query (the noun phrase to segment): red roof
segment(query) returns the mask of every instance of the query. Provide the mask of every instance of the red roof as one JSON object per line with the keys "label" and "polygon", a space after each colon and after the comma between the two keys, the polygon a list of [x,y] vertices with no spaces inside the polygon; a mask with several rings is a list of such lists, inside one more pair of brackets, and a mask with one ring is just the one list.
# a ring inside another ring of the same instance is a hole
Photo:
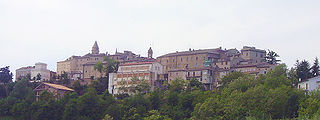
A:
{"label": "red roof", "polygon": [[121,64],[118,66],[124,66],[137,65],[149,64],[156,63],[154,62],[138,62],[136,63],[131,63]]}

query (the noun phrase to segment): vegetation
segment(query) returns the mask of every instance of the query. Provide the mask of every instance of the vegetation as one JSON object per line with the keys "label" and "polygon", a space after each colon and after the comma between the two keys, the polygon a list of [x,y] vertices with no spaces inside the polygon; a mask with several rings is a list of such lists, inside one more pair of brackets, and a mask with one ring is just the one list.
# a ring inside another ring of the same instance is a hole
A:
{"label": "vegetation", "polygon": [[[35,86],[25,78],[19,81],[13,83],[12,89],[10,89],[10,84],[6,84],[9,95],[0,99],[0,119],[43,120],[49,119],[66,120],[77,120],[81,119],[92,120],[170,120],[181,120],[186,119],[195,120],[199,119],[203,120],[220,119],[289,119],[312,119],[319,118],[320,114],[320,92],[314,91],[309,94],[305,94],[304,91],[297,90],[293,83],[298,79],[294,75],[290,75],[293,70],[288,71],[285,65],[279,65],[265,75],[260,75],[256,77],[246,74],[238,72],[231,73],[222,78],[221,85],[216,91],[204,91],[201,83],[195,79],[187,80],[177,79],[169,82],[166,90],[156,89],[151,92],[144,92],[149,89],[147,85],[142,82],[136,86],[135,94],[127,97],[120,96],[114,97],[106,90],[99,94],[97,87],[91,85],[88,87],[84,87],[75,82],[76,92],[70,93],[57,100],[50,92],[44,91],[40,96],[39,102],[35,100],[35,96],[32,90]],[[82,90],[83,94],[77,92]]]}
{"label": "vegetation", "polygon": [[271,50],[268,50],[268,52],[266,56],[266,62],[270,64],[276,64],[282,60],[278,60],[277,57],[280,57],[277,53]]}

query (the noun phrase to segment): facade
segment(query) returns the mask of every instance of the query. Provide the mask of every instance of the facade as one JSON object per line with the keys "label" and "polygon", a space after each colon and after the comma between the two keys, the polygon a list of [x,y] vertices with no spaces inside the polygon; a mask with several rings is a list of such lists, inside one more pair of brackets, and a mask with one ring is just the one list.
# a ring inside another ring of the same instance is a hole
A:
{"label": "facade", "polygon": [[276,65],[272,65],[265,63],[257,63],[259,64],[255,64],[239,65],[235,66],[233,70],[238,71],[245,73],[256,75],[261,74],[265,74],[268,72],[266,71],[271,71],[275,66]]}
{"label": "facade", "polygon": [[49,83],[43,82],[33,90],[35,92],[36,98],[38,101],[39,99],[39,98],[42,92],[45,91],[52,93],[57,99],[61,98],[64,95],[70,92],[74,92],[74,90],[67,87],[61,85]]}
{"label": "facade", "polygon": [[92,48],[91,53],[89,53],[83,56],[73,56],[63,61],[57,62],[57,75],[60,75],[64,73],[67,73],[69,78],[73,80],[83,79],[86,80],[94,79],[99,77],[102,75],[98,71],[94,70],[94,66],[97,62],[101,61],[102,63],[105,58],[105,57],[109,57],[120,62],[121,63],[126,63],[135,62],[140,61],[138,62],[147,61],[154,61],[154,59],[145,57],[140,57],[140,55],[137,55],[130,51],[124,51],[123,53],[119,52],[116,51],[116,53],[112,55],[108,54],[107,52],[105,53],[99,53],[99,48],[97,42],[95,42]]}
{"label": "facade", "polygon": [[43,63],[39,63],[41,62],[37,63],[36,62],[35,66],[33,66],[23,67],[16,70],[16,80],[22,79],[24,77],[30,77],[30,79],[34,79],[34,80],[36,79],[38,74],[42,75],[41,76],[41,80],[37,80],[40,81],[44,81],[49,80],[53,77],[54,73],[51,71],[47,69],[47,64]]}
{"label": "facade", "polygon": [[315,90],[319,90],[320,88],[320,76],[315,77],[311,78],[304,82],[299,83],[297,87],[299,88],[297,89],[301,89],[306,91],[307,92]]}
{"label": "facade", "polygon": [[30,76],[30,80],[31,78],[31,71],[36,67],[34,66],[30,66],[26,67],[23,67],[16,70],[16,76],[15,74],[16,80],[19,80],[25,77],[26,77]]}
{"label": "facade", "polygon": [[127,93],[131,94],[134,92],[126,89],[122,90],[121,87],[126,88],[128,88],[132,86],[136,86],[139,82],[140,81],[134,81],[133,78],[135,77],[139,79],[140,80],[144,79],[151,86],[151,90],[162,85],[163,80],[161,76],[163,73],[163,67],[160,63],[154,62],[139,62],[135,63],[128,63],[119,65],[119,67],[117,73],[110,73],[109,76],[109,92],[112,94]]}
{"label": "facade", "polygon": [[42,81],[45,80],[50,80],[50,70],[47,69],[47,64],[43,63],[36,63],[35,66],[35,68],[31,70],[31,78],[37,78],[38,73],[39,74],[41,75],[41,79]]}
{"label": "facade", "polygon": [[96,63],[99,61],[103,61],[107,54],[103,53],[99,53],[99,48],[97,42],[95,42],[92,48],[91,53],[89,53],[83,56],[72,56],[67,59],[68,60],[57,62],[57,75],[61,75],[62,74],[67,73],[69,78],[76,80],[79,79],[84,78],[83,75],[84,71],[83,69],[83,65],[89,63]]}
{"label": "facade", "polygon": [[233,71],[240,71],[252,74],[264,74],[273,67],[265,62],[266,51],[264,50],[257,49],[253,47],[244,46],[239,52],[237,49],[224,49],[220,48],[212,49],[208,49],[192,50],[179,52],[171,53],[158,57],[157,58],[157,62],[161,63],[164,67],[165,78],[169,81],[173,80],[177,78],[185,79],[196,78],[205,85],[206,90],[211,90],[213,86],[217,85],[218,81],[225,75]]}

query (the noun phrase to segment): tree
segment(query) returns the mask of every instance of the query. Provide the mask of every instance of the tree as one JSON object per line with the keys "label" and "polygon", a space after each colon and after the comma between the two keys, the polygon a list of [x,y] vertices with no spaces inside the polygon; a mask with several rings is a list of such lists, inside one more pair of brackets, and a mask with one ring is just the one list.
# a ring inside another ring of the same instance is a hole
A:
{"label": "tree", "polygon": [[138,93],[142,93],[143,94],[149,92],[151,88],[149,83],[143,78],[144,79],[140,79],[136,77],[133,77],[132,80],[132,82],[138,83],[137,84],[135,87],[135,93],[137,90]]}
{"label": "tree", "polygon": [[297,73],[298,79],[301,79],[301,83],[302,82],[312,77],[312,73],[310,71],[310,65],[308,61],[304,60],[300,62],[298,60],[296,64],[297,69]]}
{"label": "tree", "polygon": [[319,68],[319,62],[317,57],[314,61],[314,63],[312,67],[311,68],[311,72],[313,77],[318,76],[320,74],[319,71],[320,71]]}
{"label": "tree", "polygon": [[157,110],[152,110],[148,112],[148,116],[143,118],[143,120],[173,120],[167,116],[161,115],[160,114]]}
{"label": "tree", "polygon": [[113,119],[110,115],[106,114],[102,120],[113,120]]}
{"label": "tree", "polygon": [[204,88],[203,84],[200,82],[199,81],[199,80],[195,78],[191,78],[188,86],[188,90],[199,89],[203,90]]}
{"label": "tree", "polygon": [[59,78],[59,83],[64,85],[69,86],[70,82],[71,84],[69,77],[68,78],[68,73],[64,72],[63,72]]}
{"label": "tree", "polygon": [[267,63],[272,64],[276,64],[282,60],[277,60],[277,56],[278,57],[280,56],[275,52],[271,50],[268,50],[268,52],[266,58]]}
{"label": "tree", "polygon": [[36,77],[36,80],[41,80],[41,74],[39,72]]}
{"label": "tree", "polygon": [[246,75],[244,73],[237,71],[233,71],[235,72],[232,72],[223,77],[219,83],[220,84],[219,88],[221,88],[221,89],[228,86],[228,84],[241,77],[243,77]]}
{"label": "tree", "polygon": [[105,65],[104,69],[106,73],[107,78],[109,78],[109,73],[116,72],[118,69],[120,63],[117,61],[109,57],[105,57],[104,60],[106,63],[106,67]]}
{"label": "tree", "polygon": [[11,71],[10,73],[9,66],[5,66],[7,67],[0,68],[0,84],[3,83],[4,84],[11,83],[13,78],[12,79],[13,75]]}
{"label": "tree", "polygon": [[102,77],[103,67],[103,65],[101,61],[98,61],[94,66],[94,70],[97,70],[100,74],[100,79]]}

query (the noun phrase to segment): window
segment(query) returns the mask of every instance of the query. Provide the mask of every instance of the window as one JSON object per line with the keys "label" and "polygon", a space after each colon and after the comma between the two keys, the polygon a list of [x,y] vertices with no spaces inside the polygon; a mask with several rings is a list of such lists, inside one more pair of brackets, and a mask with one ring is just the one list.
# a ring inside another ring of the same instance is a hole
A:
{"label": "window", "polygon": [[181,62],[183,62],[183,58],[181,58]]}
{"label": "window", "polygon": [[246,53],[246,56],[248,56],[248,53]]}
{"label": "window", "polygon": [[168,59],[166,62],[168,63]]}
{"label": "window", "polygon": [[188,57],[187,56],[186,61],[188,61]]}
{"label": "window", "polygon": [[196,57],[196,60],[198,60],[198,57]]}
{"label": "window", "polygon": [[308,90],[308,83],[306,83],[306,90]]}

